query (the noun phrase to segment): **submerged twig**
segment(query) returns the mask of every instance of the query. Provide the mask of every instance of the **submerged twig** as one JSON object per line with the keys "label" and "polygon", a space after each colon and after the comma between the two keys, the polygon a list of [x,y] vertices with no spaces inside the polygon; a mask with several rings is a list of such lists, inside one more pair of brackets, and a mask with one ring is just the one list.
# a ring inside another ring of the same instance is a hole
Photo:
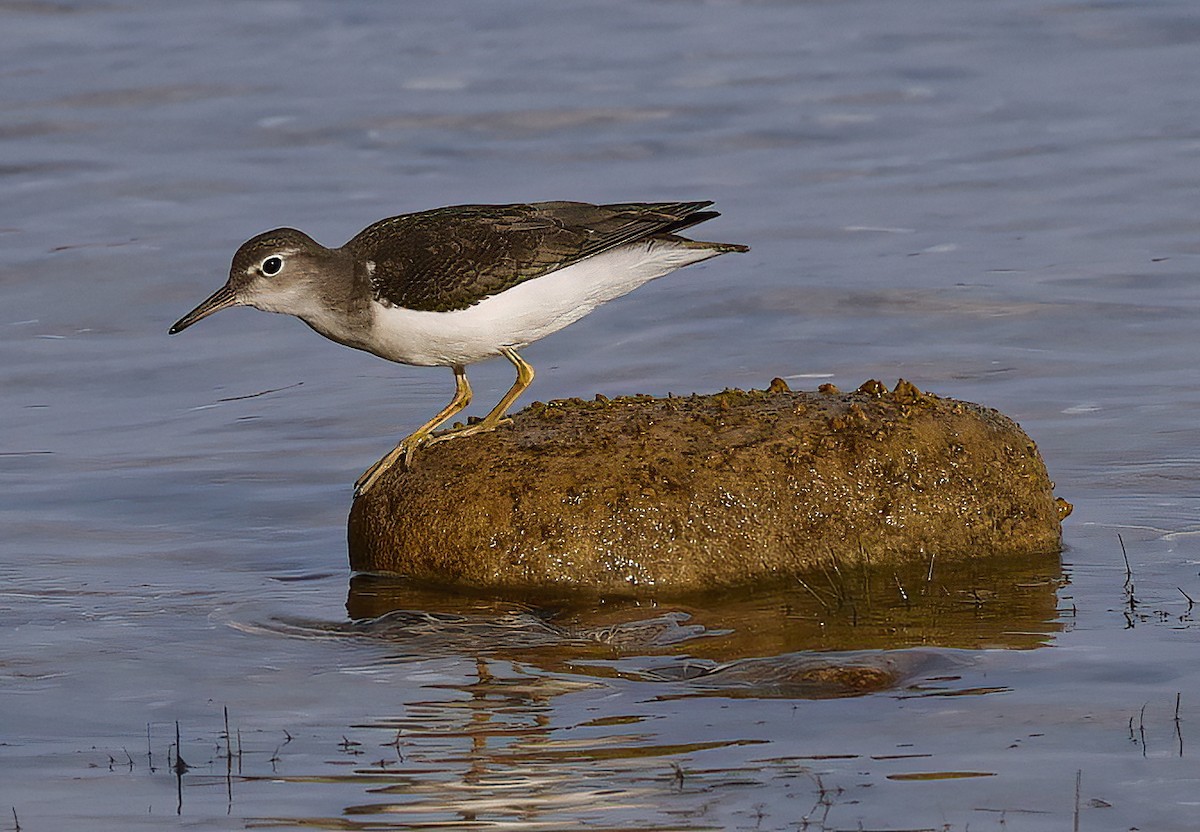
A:
{"label": "submerged twig", "polygon": [[216,401],[222,403],[245,400],[262,396],[295,388],[303,385],[303,381],[293,384],[278,388],[264,390],[259,392],[243,395],[221,398]]}
{"label": "submerged twig", "polygon": [[672,779],[675,784],[677,789],[682,792],[684,788],[685,772],[678,762],[672,761],[671,766],[673,770],[673,775]]}
{"label": "submerged twig", "polygon": [[[835,794],[840,795],[843,791],[841,787],[832,790],[825,787],[820,775],[810,772],[806,772],[815,783],[817,787],[817,800],[809,811],[801,819],[801,828],[807,828],[810,823],[814,821],[823,829],[826,825],[829,814],[834,804],[831,795]],[[819,808],[821,812],[820,819],[814,818]]]}
{"label": "submerged twig", "polygon": [[1126,629],[1132,629],[1136,624],[1136,609],[1139,603],[1136,598],[1134,586],[1132,580],[1132,572],[1124,542],[1122,536],[1118,533],[1117,537],[1120,545],[1126,568],[1126,575],[1123,587],[1125,592],[1127,609],[1123,613],[1126,620]]}
{"label": "submerged twig", "polygon": [[175,722],[175,762],[173,767],[176,778],[177,788],[177,815],[182,815],[182,778],[184,773],[188,770],[189,766],[183,759],[180,752],[180,729],[178,719]]}
{"label": "submerged twig", "polygon": [[826,612],[830,611],[829,607],[821,596],[801,578],[797,576],[796,581],[814,597]]}
{"label": "submerged twig", "polygon": [[401,745],[403,744],[402,733],[402,729],[397,729],[395,738],[391,742],[380,744],[386,747],[394,747],[399,761],[402,765],[405,761],[405,758],[401,750]]}
{"label": "submerged twig", "polygon": [[1174,720],[1175,732],[1178,742],[1179,757],[1183,758],[1183,740],[1181,730],[1180,708],[1181,698],[1181,692],[1177,692],[1176,696]]}
{"label": "submerged twig", "polygon": [[179,722],[175,721],[175,728],[176,737],[175,742],[175,761],[173,767],[176,774],[180,776],[187,771],[190,767],[183,759],[181,755],[180,740],[180,731]]}
{"label": "submerged twig", "polygon": [[231,733],[229,727],[229,721],[228,706],[223,706],[224,726],[224,738],[226,742],[225,756],[226,762],[226,769],[225,776],[227,796],[227,813],[231,813],[233,800],[232,795],[232,769],[233,761]]}
{"label": "submerged twig", "polygon": [[[837,578],[836,585],[830,580],[831,585],[833,588],[840,608],[849,598],[849,591],[847,587],[847,582],[840,565],[840,560],[835,549],[830,545],[829,550],[834,572]],[[827,574],[827,580],[829,580],[828,572]]]}
{"label": "submerged twig", "polygon": [[1079,832],[1080,826],[1081,783],[1082,769],[1077,770],[1075,785],[1075,797],[1073,819],[1073,832]]}

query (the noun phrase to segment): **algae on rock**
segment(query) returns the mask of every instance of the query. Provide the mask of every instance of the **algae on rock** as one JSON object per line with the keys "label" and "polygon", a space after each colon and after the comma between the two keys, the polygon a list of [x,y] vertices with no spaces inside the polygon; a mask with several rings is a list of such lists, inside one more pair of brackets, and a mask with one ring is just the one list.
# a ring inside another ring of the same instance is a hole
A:
{"label": "algae on rock", "polygon": [[1010,419],[990,408],[924,393],[902,379],[892,392],[875,380],[848,394],[824,384],[818,392],[793,392],[777,378],[767,390],[660,398],[641,396],[535,403],[514,416],[512,427],[422,448],[407,469],[394,468],[352,506],[348,527],[351,567],[358,571],[396,574],[425,583],[520,588],[553,586],[603,593],[684,593],[795,576],[829,562],[875,564],[1033,554],[1057,557],[1068,504],[1056,498],[1035,443]]}

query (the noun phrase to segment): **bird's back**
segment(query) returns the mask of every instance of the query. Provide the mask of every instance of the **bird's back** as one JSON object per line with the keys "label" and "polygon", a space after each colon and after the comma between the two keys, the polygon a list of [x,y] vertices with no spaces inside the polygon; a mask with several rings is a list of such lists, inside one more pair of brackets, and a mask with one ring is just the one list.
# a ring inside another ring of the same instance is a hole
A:
{"label": "bird's back", "polygon": [[675,239],[680,245],[701,246],[719,251],[745,251],[744,245],[701,243],[675,236],[675,232],[719,215],[714,211],[704,211],[711,201],[596,205],[577,202],[550,202],[503,205],[461,205],[393,217],[367,227],[343,247],[358,261],[369,263],[368,269],[376,300],[385,305],[420,311],[445,312],[463,309],[515,286],[627,244],[652,238]]}

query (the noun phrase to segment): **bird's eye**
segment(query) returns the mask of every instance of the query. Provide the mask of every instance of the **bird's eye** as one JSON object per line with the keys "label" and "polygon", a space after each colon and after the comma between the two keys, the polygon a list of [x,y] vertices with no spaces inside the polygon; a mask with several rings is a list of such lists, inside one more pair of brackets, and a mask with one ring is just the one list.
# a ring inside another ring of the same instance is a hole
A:
{"label": "bird's eye", "polygon": [[278,256],[270,256],[263,261],[260,267],[263,274],[267,276],[272,276],[276,275],[282,270],[284,263],[283,259]]}

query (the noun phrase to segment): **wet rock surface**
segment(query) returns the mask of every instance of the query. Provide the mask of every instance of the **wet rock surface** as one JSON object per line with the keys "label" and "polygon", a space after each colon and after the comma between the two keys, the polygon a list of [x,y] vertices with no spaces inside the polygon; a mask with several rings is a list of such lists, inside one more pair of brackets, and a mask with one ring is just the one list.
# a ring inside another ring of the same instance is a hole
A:
{"label": "wet rock surface", "polygon": [[827,566],[875,565],[1037,554],[1056,558],[1068,504],[1056,499],[1037,447],[1016,423],[993,409],[924,393],[903,380],[892,390],[873,380],[848,394],[826,384],[818,392],[794,392],[777,378],[767,390],[663,398],[641,397],[535,403],[514,416],[513,427],[422,448],[407,469],[394,468],[352,506],[347,529],[352,569],[398,575],[424,583],[518,588],[555,587],[606,593],[682,593],[787,578]]}

